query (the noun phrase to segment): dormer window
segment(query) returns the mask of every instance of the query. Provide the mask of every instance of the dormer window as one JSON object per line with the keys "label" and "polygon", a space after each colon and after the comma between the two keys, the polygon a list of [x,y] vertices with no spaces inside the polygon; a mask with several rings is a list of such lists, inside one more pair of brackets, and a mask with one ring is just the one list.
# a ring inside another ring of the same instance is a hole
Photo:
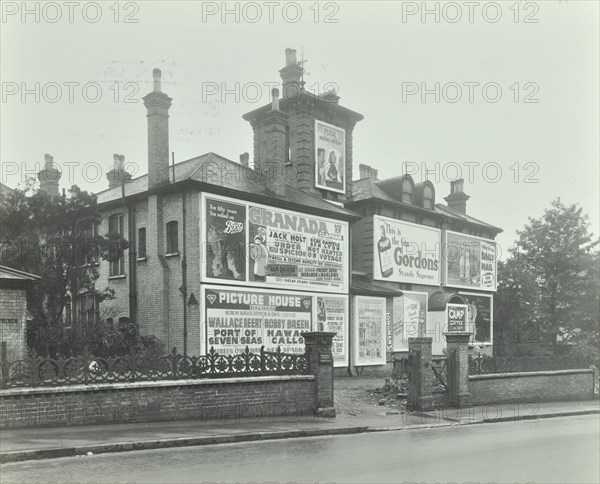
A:
{"label": "dormer window", "polygon": [[428,184],[424,187],[423,196],[423,207],[427,209],[433,209],[434,205],[434,196],[432,186],[431,188]]}
{"label": "dormer window", "polygon": [[412,185],[411,181],[409,179],[405,178],[402,182],[402,202],[405,203],[411,203],[412,199],[413,188]]}

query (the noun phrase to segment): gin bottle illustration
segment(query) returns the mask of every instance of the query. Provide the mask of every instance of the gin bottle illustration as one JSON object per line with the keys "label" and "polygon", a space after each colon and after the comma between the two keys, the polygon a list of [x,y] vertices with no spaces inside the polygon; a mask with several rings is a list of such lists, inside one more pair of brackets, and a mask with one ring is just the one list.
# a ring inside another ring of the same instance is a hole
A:
{"label": "gin bottle illustration", "polygon": [[381,274],[384,278],[390,277],[393,273],[392,248],[391,242],[386,235],[385,230],[385,226],[381,224],[380,229],[381,237],[378,243],[378,251]]}

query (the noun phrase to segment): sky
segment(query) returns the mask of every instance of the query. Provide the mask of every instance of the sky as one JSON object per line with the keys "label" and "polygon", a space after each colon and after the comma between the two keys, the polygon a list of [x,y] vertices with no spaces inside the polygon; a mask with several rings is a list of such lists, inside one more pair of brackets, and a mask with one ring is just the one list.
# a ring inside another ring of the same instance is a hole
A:
{"label": "sky", "polygon": [[269,102],[270,92],[285,62],[285,47],[295,48],[304,57],[306,89],[316,93],[336,88],[342,105],[364,115],[353,133],[355,180],[360,162],[379,170],[379,179],[410,173],[417,182],[428,178],[435,184],[438,203],[450,192],[450,181],[463,175],[468,196],[467,213],[504,230],[497,238],[502,253],[511,245],[530,217],[539,218],[557,196],[565,203],[579,203],[590,217],[593,234],[599,234],[599,1],[550,0],[495,2],[195,2],[191,1],[91,2],[2,2],[1,60],[2,98],[0,122],[2,183],[15,188],[40,169],[47,152],[62,170],[61,188],[75,184],[94,193],[106,189],[114,152],[123,155],[134,177],[147,171],[146,111],[141,98],[152,90],[152,68],[159,67],[163,73],[163,91],[174,99],[170,114],[170,148],[178,162],[211,151],[236,161],[242,152],[252,152],[252,129],[241,115]]}

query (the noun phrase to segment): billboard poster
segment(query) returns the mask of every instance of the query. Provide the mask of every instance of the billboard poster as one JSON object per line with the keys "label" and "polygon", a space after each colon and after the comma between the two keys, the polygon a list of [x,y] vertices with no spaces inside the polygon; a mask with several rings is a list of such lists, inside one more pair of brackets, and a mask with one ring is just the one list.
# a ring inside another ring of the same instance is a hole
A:
{"label": "billboard poster", "polygon": [[251,352],[258,353],[263,345],[266,351],[275,351],[279,345],[284,353],[305,353],[304,339],[300,333],[312,330],[313,296],[304,294],[290,294],[282,292],[250,290],[203,286],[203,320],[205,348],[207,352],[212,346],[220,354],[228,355],[240,353],[248,346]]}
{"label": "billboard poster", "polygon": [[382,365],[386,363],[386,332],[385,328],[386,320],[385,316],[386,310],[386,299],[377,297],[355,296],[354,300],[355,306],[354,310],[355,326],[356,335],[354,339],[355,343],[355,366]]}
{"label": "billboard poster", "polygon": [[496,291],[497,278],[496,261],[496,245],[494,241],[446,230],[444,247],[445,271],[445,285],[454,287],[478,289],[492,291]]}
{"label": "billboard poster", "polygon": [[373,248],[374,252],[373,279],[378,280],[439,286],[441,270],[440,252],[441,248],[441,231],[438,229],[401,221],[381,216],[373,215]]}
{"label": "billboard poster", "polygon": [[469,330],[473,333],[473,343],[491,343],[493,338],[492,334],[493,328],[493,299],[492,295],[486,295],[471,293],[466,293],[461,292],[459,293],[467,304],[467,322]]}
{"label": "billboard poster", "polygon": [[467,324],[467,305],[448,303],[446,309],[447,319],[447,323],[446,327],[448,332],[463,332],[468,331]]}
{"label": "billboard poster", "polygon": [[345,130],[336,126],[316,120],[315,125],[315,187],[322,189],[342,193],[346,192],[345,167],[345,157],[346,149]]}
{"label": "billboard poster", "polygon": [[331,219],[241,201],[213,195],[202,195],[201,213],[205,215],[201,225],[202,256],[201,282],[222,283],[225,279],[228,284],[244,286],[252,285],[256,286],[327,292],[348,292],[348,223]]}
{"label": "billboard poster", "polygon": [[342,289],[344,285],[344,273],[347,239],[347,227],[343,223],[277,209],[251,205],[248,210],[249,230],[249,281],[253,283],[267,283],[273,285],[312,288],[319,288],[330,291]]}
{"label": "billboard poster", "polygon": [[332,350],[334,367],[343,366],[347,366],[348,362],[347,341],[345,334],[345,322],[348,321],[348,298],[344,296],[315,296],[316,302],[314,306],[316,312],[315,319],[317,322],[315,329],[319,331],[333,332],[337,333],[332,342]]}
{"label": "billboard poster", "polygon": [[402,296],[394,298],[393,303],[394,322],[393,327],[393,339],[394,351],[408,351],[408,338],[411,337],[425,336],[428,294],[421,292],[414,292],[404,291]]}
{"label": "billboard poster", "polygon": [[205,206],[206,232],[206,273],[208,277],[216,279],[235,280],[246,280],[245,248],[246,206],[216,199],[207,198]]}

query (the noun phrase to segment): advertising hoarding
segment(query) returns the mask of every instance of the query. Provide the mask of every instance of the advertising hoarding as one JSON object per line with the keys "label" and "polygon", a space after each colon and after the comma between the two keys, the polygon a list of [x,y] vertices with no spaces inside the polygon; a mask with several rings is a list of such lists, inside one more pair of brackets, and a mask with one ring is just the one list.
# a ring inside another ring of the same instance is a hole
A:
{"label": "advertising hoarding", "polygon": [[354,364],[357,366],[382,365],[386,363],[386,299],[377,297],[354,296],[354,325],[355,329],[354,344]]}
{"label": "advertising hoarding", "polygon": [[411,337],[425,336],[426,325],[428,294],[423,292],[417,292],[403,291],[403,296],[393,298],[393,351],[408,351],[408,338]]}
{"label": "advertising hoarding", "polygon": [[315,187],[322,189],[342,193],[346,192],[345,166],[346,142],[344,129],[323,122],[315,119]]}
{"label": "advertising hoarding", "polygon": [[446,329],[448,333],[457,332],[463,332],[468,331],[467,322],[467,305],[448,303],[446,309],[447,320]]}
{"label": "advertising hoarding", "polygon": [[201,328],[203,343],[203,350],[207,351],[212,347],[220,354],[229,355],[241,353],[247,346],[252,353],[259,353],[262,345],[268,351],[276,351],[278,345],[284,353],[305,353],[304,339],[300,333],[319,329],[336,332],[333,343],[334,366],[347,366],[347,341],[344,330],[344,323],[348,317],[348,298],[344,296],[328,296],[299,292],[251,289],[212,285],[202,285]]}
{"label": "advertising hoarding", "polygon": [[377,215],[373,215],[373,252],[374,256],[373,271],[373,279],[378,280],[438,286],[440,284],[441,268],[440,254],[441,248],[441,230]]}
{"label": "advertising hoarding", "polygon": [[463,292],[458,292],[467,304],[467,322],[469,329],[473,334],[472,342],[476,343],[491,344],[493,340],[493,295],[489,295]]}
{"label": "advertising hoarding", "polygon": [[477,289],[491,291],[496,291],[497,283],[497,268],[496,243],[492,240],[450,231],[445,231],[443,256],[444,260],[444,285],[454,287],[470,289]]}
{"label": "advertising hoarding", "polygon": [[202,282],[222,283],[225,279],[228,284],[311,290],[319,292],[348,292],[348,223],[344,222],[203,193],[201,200],[201,213],[205,215],[201,225]]}

